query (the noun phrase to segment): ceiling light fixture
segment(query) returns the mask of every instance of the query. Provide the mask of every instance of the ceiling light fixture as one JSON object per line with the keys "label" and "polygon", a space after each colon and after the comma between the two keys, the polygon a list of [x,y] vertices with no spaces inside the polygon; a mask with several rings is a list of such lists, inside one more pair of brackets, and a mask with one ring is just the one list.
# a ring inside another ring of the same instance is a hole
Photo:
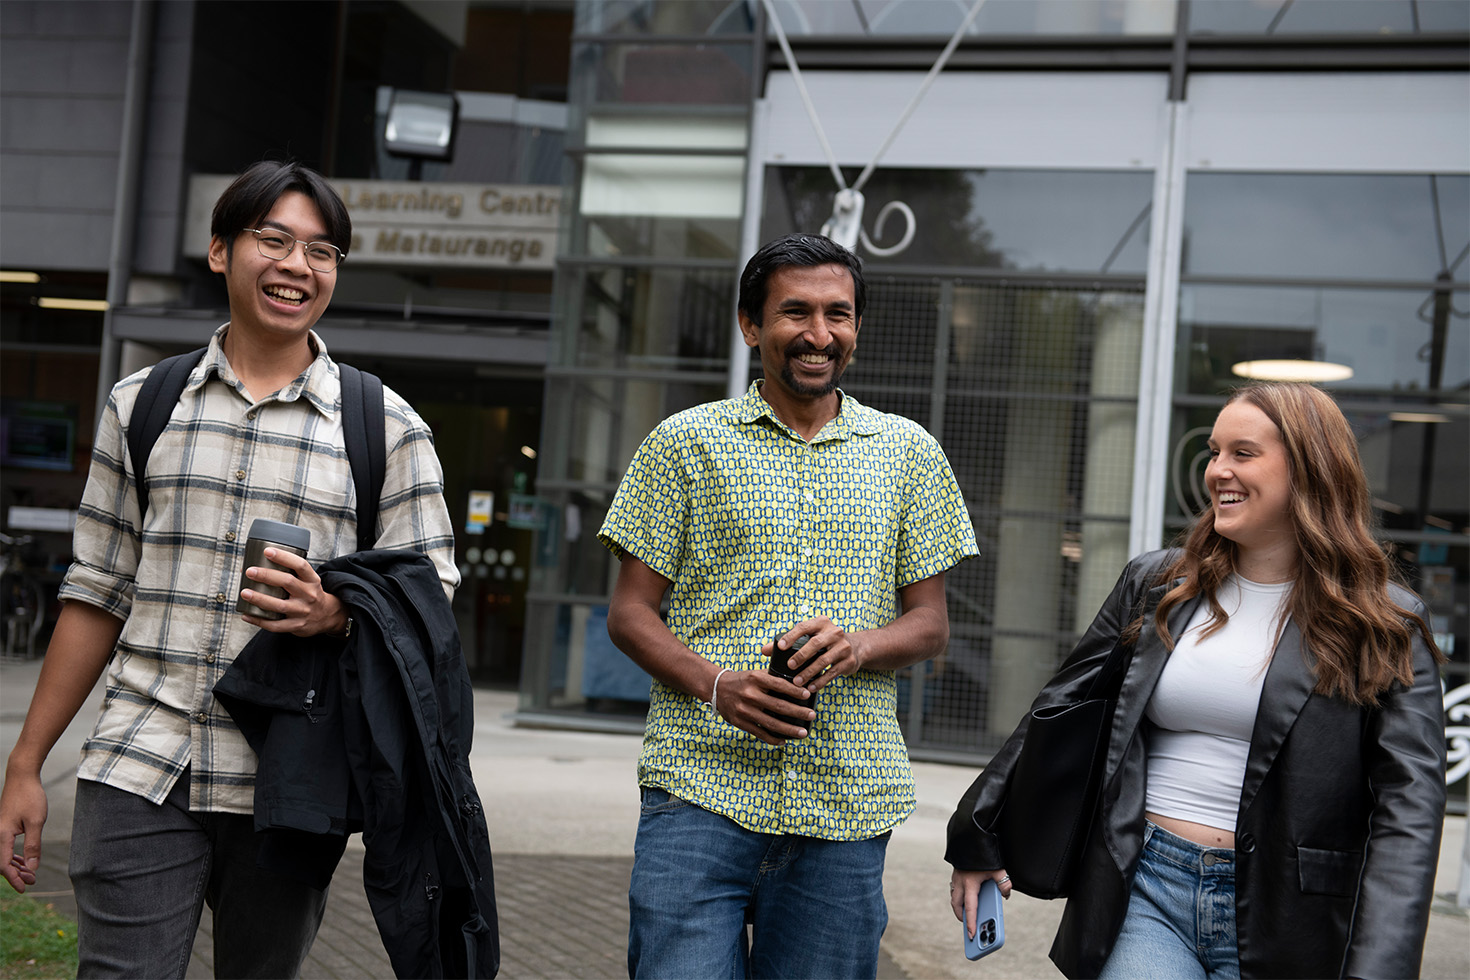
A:
{"label": "ceiling light fixture", "polygon": [[38,273],[26,271],[0,270],[0,282],[9,283],[26,283],[31,284],[38,283],[41,277]]}
{"label": "ceiling light fixture", "polygon": [[1291,359],[1239,361],[1231,367],[1232,374],[1253,380],[1269,381],[1326,382],[1342,381],[1353,377],[1354,373],[1350,367],[1332,362]]}
{"label": "ceiling light fixture", "polygon": [[40,307],[48,309],[105,312],[109,307],[107,300],[66,298],[60,297],[39,297],[36,302]]}
{"label": "ceiling light fixture", "polygon": [[1425,423],[1447,423],[1451,421],[1449,416],[1437,413],[1405,412],[1393,412],[1389,414],[1390,420],[1400,422]]}

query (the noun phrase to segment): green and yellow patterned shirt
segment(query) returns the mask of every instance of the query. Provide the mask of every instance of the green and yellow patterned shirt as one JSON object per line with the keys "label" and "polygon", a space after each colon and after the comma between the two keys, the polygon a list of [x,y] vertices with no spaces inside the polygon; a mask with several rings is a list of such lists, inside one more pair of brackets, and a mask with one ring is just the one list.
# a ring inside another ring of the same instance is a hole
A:
{"label": "green and yellow patterned shirt", "polygon": [[[618,557],[631,553],[673,583],[668,627],[689,648],[722,667],[739,670],[765,669],[761,648],[797,623],[823,614],[850,633],[880,627],[897,617],[897,590],[947,570],[977,551],[966,505],[937,440],[911,420],[866,408],[843,394],[839,413],[809,443],[775,417],[754,383],[743,398],[711,403],[676,414],[659,425],[639,448],[618,490],[598,538]],[[911,769],[896,715],[895,673],[867,670],[837,678],[819,692],[810,737],[773,748],[729,724],[695,698],[654,681],[638,780],[725,816],[753,831],[842,840],[868,839],[892,829],[912,811],[915,801]]]}

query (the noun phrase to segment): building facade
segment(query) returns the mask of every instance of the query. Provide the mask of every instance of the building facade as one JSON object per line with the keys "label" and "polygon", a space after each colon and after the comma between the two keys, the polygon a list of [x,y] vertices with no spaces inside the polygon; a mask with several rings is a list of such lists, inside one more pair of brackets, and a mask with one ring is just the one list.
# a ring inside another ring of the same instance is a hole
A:
{"label": "building facade", "polygon": [[[282,5],[247,2],[34,2],[15,0],[0,5],[0,333],[4,419],[0,527],[23,544],[7,547],[6,654],[36,655],[56,614],[54,589],[70,558],[70,515],[81,495],[98,404],[114,381],[164,355],[199,347],[228,315],[223,282],[205,266],[210,208],[230,178],[259,159],[297,159],[328,174],[349,204],[356,232],[329,311],[317,329],[333,355],[376,373],[414,405],[435,431],[452,518],[464,529],[458,549],[464,584],[454,601],[476,681],[511,686],[518,683],[533,532],[523,502],[534,494],[563,158],[571,3],[349,1]],[[395,93],[454,93],[459,113],[450,159],[422,161],[393,155],[384,131]]]}
{"label": "building facade", "polygon": [[[736,279],[747,255],[771,236],[823,228],[843,187],[862,191],[856,242],[873,286],[858,353],[842,386],[865,403],[915,419],[941,439],[965,494],[983,554],[947,576],[953,636],[946,655],[902,674],[898,709],[915,756],[973,761],[993,750],[1079,635],[1129,556],[1170,541],[1202,504],[1203,437],[1227,390],[1268,360],[1323,372],[1358,433],[1383,529],[1406,580],[1430,600],[1453,686],[1465,683],[1470,618],[1470,5],[1466,0],[1045,0],[711,0],[334,0],[293,4],[289,31],[266,3],[8,1],[0,6],[0,388],[4,417],[0,526],[10,538],[8,579],[53,588],[69,556],[66,516],[80,496],[99,390],[162,355],[198,346],[225,317],[223,288],[202,263],[210,204],[227,178],[262,157],[302,159],[332,177],[351,209],[356,235],[321,333],[332,353],[376,373],[418,407],[435,431],[466,582],[455,602],[476,682],[519,686],[523,722],[637,730],[649,681],[608,643],[604,622],[616,565],[594,536],[634,448],[660,419],[687,406],[741,391],[757,373],[735,330]],[[448,161],[392,154],[386,124],[400,92],[454,94],[459,114]],[[23,650],[30,624],[7,599],[7,653]]]}
{"label": "building facade", "polygon": [[[833,216],[837,191],[858,186],[865,200],[858,248],[870,274],[871,300],[845,391],[921,422],[943,443],[965,494],[983,554],[947,576],[952,639],[946,655],[908,671],[897,708],[916,757],[973,759],[995,749],[1090,620],[1129,556],[1169,542],[1203,504],[1204,437],[1227,391],[1271,361],[1288,361],[1292,377],[1321,377],[1352,419],[1370,472],[1378,515],[1404,577],[1430,600],[1452,685],[1464,682],[1470,577],[1470,414],[1470,90],[1466,76],[1470,10],[1464,3],[1099,0],[988,3],[944,2],[710,2],[579,2],[572,45],[564,232],[558,264],[538,491],[550,514],[530,592],[522,714],[544,723],[634,720],[648,680],[608,645],[602,619],[617,569],[594,535],[633,450],[658,420],[691,404],[740,392],[756,374],[733,329],[736,276],[757,244],[788,231],[817,232]],[[925,80],[956,31],[959,38],[941,73]]]}

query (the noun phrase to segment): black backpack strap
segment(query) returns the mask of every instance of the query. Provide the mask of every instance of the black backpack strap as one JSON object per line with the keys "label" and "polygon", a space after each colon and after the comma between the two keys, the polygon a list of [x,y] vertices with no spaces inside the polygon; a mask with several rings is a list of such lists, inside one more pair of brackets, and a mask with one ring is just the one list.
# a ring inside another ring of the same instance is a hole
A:
{"label": "black backpack strap", "polygon": [[131,413],[127,437],[128,453],[132,461],[139,506],[139,530],[147,511],[148,499],[146,469],[149,456],[187,384],[190,374],[207,352],[207,348],[200,348],[194,351],[165,358],[152,368],[140,388]]}
{"label": "black backpack strap", "polygon": [[345,447],[357,492],[358,551],[372,550],[376,543],[378,514],[386,470],[386,439],[383,388],[381,380],[373,374],[339,363],[341,386],[342,421]]}

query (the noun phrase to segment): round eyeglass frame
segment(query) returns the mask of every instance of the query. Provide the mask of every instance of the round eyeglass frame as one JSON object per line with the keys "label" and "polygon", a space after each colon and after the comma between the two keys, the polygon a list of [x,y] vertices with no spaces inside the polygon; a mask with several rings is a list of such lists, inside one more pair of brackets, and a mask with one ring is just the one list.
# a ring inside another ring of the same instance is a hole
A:
{"label": "round eyeglass frame", "polygon": [[[298,244],[303,245],[303,253],[309,267],[318,272],[327,273],[336,271],[345,257],[345,253],[332,243],[321,241],[302,241],[279,229],[266,229],[245,228],[241,231],[254,233],[258,251],[263,257],[277,261],[287,259]],[[313,262],[311,251],[312,246],[324,246],[331,249],[335,256],[335,261],[329,268],[323,268]],[[290,240],[290,245],[280,254],[272,254],[260,236],[268,232]]]}

